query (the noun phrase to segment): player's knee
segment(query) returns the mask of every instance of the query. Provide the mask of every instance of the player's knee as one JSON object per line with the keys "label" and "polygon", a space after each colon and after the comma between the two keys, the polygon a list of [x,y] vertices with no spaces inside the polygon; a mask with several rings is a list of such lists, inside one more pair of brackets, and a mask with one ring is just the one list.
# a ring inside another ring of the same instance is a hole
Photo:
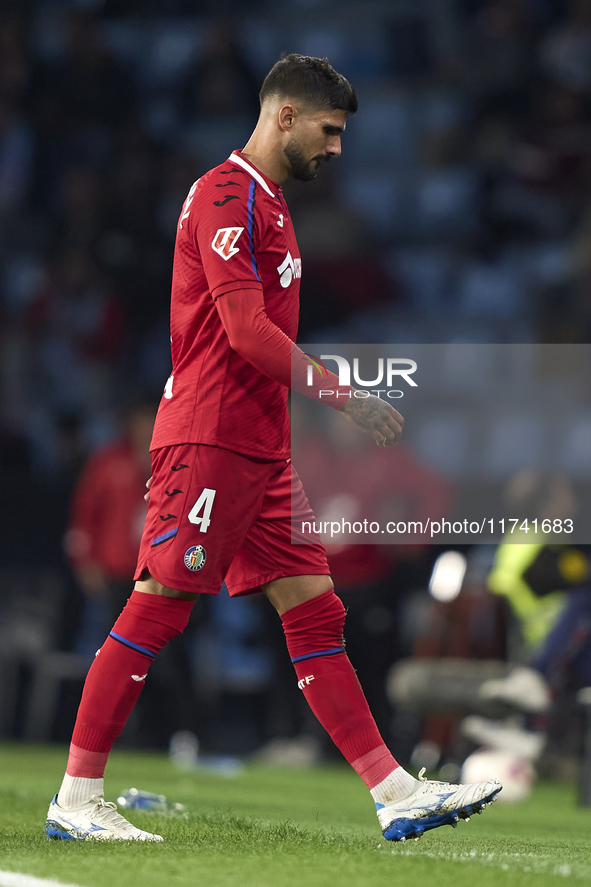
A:
{"label": "player's knee", "polygon": [[142,573],[141,578],[135,582],[134,591],[162,597],[175,598],[183,600],[196,600],[199,594],[196,594],[182,591],[165,586],[156,579],[145,569]]}
{"label": "player's knee", "polygon": [[304,575],[302,576],[285,577],[272,581],[261,586],[262,590],[281,617],[288,611],[300,605],[306,604],[325,594],[333,588],[332,578],[328,575]]}
{"label": "player's knee", "polygon": [[345,608],[341,600],[334,591],[330,590],[287,611],[281,616],[286,632],[307,634],[307,636],[323,634],[331,637],[342,637],[346,614]]}
{"label": "player's knee", "polygon": [[115,624],[112,632],[147,648],[155,653],[176,636],[184,631],[188,623],[193,603],[189,601],[170,597],[141,593],[136,590],[132,594]]}
{"label": "player's knee", "polygon": [[344,651],[343,631],[346,613],[342,602],[332,590],[293,608],[281,616],[289,653],[294,664],[298,663],[309,658],[332,654]]}

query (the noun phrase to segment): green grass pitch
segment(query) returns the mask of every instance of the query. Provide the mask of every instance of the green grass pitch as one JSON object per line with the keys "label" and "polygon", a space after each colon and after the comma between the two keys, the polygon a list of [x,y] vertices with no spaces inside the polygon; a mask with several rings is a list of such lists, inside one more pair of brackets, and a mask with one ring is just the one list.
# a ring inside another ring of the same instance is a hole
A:
{"label": "green grass pitch", "polygon": [[515,806],[496,804],[455,829],[446,826],[428,833],[418,843],[392,844],[382,838],[368,793],[359,778],[345,766],[326,766],[302,772],[273,770],[253,765],[235,779],[175,772],[165,755],[115,751],[107,769],[106,797],[112,801],[122,789],[132,787],[157,792],[186,805],[188,813],[183,819],[136,812],[128,817],[140,827],[163,834],[165,844],[110,844],[49,841],[42,832],[48,802],[59,786],[66,757],[66,748],[0,744],[0,871],[14,871],[85,887],[231,887],[370,887],[428,885],[434,887],[481,885],[547,885],[591,881],[591,810],[577,809],[574,788],[560,784],[541,783],[529,800]]}

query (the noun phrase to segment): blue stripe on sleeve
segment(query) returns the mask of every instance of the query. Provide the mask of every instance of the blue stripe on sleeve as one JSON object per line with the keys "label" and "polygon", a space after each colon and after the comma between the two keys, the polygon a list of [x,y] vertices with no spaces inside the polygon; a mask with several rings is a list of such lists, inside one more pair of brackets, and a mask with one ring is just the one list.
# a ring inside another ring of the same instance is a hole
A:
{"label": "blue stripe on sleeve", "polygon": [[251,263],[252,269],[256,276],[258,281],[261,281],[254,252],[254,242],[253,238],[254,222],[254,205],[255,199],[256,183],[254,179],[251,179],[249,188],[248,205],[248,220],[247,224],[248,232],[248,243],[251,256]]}

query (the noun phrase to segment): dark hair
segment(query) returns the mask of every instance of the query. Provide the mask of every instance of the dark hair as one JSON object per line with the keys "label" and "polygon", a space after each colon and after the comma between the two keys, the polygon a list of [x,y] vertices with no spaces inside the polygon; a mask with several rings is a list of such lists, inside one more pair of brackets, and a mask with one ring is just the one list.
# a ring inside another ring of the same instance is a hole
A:
{"label": "dark hair", "polygon": [[349,116],[357,111],[358,103],[355,90],[345,77],[337,72],[330,64],[327,58],[320,58],[292,53],[283,56],[273,67],[265,78],[259,96],[261,104],[268,97],[273,96],[297,99],[314,108],[328,107],[334,110],[344,110]]}

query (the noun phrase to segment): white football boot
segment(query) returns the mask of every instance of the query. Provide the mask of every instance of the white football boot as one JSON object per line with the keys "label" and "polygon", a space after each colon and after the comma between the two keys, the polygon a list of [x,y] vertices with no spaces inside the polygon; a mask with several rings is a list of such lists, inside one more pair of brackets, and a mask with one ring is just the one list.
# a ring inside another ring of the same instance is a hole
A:
{"label": "white football boot", "polygon": [[447,824],[455,827],[460,818],[467,821],[472,813],[482,813],[486,806],[494,801],[503,787],[498,780],[492,779],[485,783],[460,785],[425,779],[424,768],[419,774],[420,785],[407,797],[384,805],[376,804],[377,814],[385,839],[395,841],[404,841],[408,838],[419,839],[425,831]]}
{"label": "white football boot", "polygon": [[44,833],[51,839],[82,840],[126,840],[160,842],[164,839],[159,835],[140,830],[134,826],[118,813],[114,803],[104,801],[103,797],[94,797],[89,802],[70,808],[62,808],[57,803],[57,795],[55,795],[49,807]]}

